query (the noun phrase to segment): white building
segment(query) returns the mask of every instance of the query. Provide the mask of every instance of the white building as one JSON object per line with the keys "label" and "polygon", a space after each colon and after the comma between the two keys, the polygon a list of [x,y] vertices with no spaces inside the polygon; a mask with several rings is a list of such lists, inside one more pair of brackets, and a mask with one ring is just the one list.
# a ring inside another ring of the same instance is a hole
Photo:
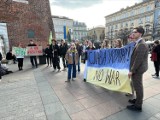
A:
{"label": "white building", "polygon": [[82,22],[74,21],[73,26],[73,39],[76,40],[76,39],[81,40],[87,37],[87,28],[86,24]]}
{"label": "white building", "polygon": [[73,32],[72,34],[73,28],[73,19],[68,18],[63,16],[52,16],[52,18],[54,26],[56,38],[56,40],[60,40],[63,39],[67,40],[68,38],[67,34],[68,34],[69,31],[71,35],[71,39],[73,39]]}

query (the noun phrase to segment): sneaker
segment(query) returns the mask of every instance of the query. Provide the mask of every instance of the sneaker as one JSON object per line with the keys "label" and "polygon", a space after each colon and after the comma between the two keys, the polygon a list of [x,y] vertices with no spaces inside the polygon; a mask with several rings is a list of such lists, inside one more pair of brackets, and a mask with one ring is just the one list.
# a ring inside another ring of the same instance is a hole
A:
{"label": "sneaker", "polygon": [[0,83],[2,81],[0,78]]}
{"label": "sneaker", "polygon": [[159,78],[159,76],[155,75],[156,76],[151,76],[154,78]]}
{"label": "sneaker", "polygon": [[57,70],[55,69],[52,71],[55,72]]}
{"label": "sneaker", "polygon": [[57,72],[61,72],[59,68]]}
{"label": "sneaker", "polygon": [[152,76],[156,76],[156,72],[155,74],[152,74]]}
{"label": "sneaker", "polygon": [[64,82],[70,82],[70,79],[69,79]]}
{"label": "sneaker", "polygon": [[72,81],[74,81],[76,80],[72,78]]}

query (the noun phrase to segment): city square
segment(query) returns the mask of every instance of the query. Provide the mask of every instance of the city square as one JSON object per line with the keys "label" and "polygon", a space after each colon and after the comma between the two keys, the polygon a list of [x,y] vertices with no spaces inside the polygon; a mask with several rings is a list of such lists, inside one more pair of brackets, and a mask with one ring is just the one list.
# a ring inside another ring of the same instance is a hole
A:
{"label": "city square", "polygon": [[[83,82],[83,69],[74,82],[68,83],[64,82],[67,78],[67,71],[53,72],[53,68],[45,67],[48,65],[42,65],[36,69],[32,69],[28,58],[26,58],[24,67],[24,71],[17,71],[17,66],[14,64],[8,66],[14,73],[4,76],[0,85],[0,116],[1,120],[72,120],[70,119],[77,120],[100,120],[98,119],[105,120],[159,120],[160,118],[160,104],[159,106],[160,98],[160,89],[159,87],[160,83],[160,79],[156,79],[151,76],[154,70],[153,63],[149,60],[149,67],[148,71],[144,75],[144,107],[142,113],[129,111],[126,109],[126,105],[128,105],[128,99],[131,98],[124,95],[126,94],[119,92],[115,92],[93,85],[89,83]],[[84,68],[84,64],[82,63],[82,69]]]}
{"label": "city square", "polygon": [[160,0],[110,0],[89,0],[84,2],[83,0],[1,0],[0,3],[0,120],[160,120],[160,79],[159,75],[160,67]]}

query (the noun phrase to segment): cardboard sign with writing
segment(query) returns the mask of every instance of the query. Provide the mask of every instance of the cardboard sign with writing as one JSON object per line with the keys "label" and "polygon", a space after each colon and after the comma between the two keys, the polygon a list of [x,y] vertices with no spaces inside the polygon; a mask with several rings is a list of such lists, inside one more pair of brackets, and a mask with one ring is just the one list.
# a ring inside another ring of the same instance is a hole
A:
{"label": "cardboard sign with writing", "polygon": [[16,56],[25,56],[26,54],[26,48],[14,47],[12,47],[12,53]]}
{"label": "cardboard sign with writing", "polygon": [[43,53],[42,46],[27,46],[27,55],[30,56],[39,56],[43,55]]}

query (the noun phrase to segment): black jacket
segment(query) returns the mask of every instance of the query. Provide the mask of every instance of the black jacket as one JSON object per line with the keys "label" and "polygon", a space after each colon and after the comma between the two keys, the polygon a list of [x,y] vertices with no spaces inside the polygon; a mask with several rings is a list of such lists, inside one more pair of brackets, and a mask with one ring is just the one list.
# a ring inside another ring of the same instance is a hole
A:
{"label": "black jacket", "polygon": [[8,60],[12,60],[13,58],[13,56],[11,52],[8,52],[6,55],[6,59]]}
{"label": "black jacket", "polygon": [[68,45],[66,44],[62,45],[64,46],[60,45],[60,56],[65,56],[68,49]]}
{"label": "black jacket", "polygon": [[76,48],[78,52],[79,57],[82,55],[83,47],[79,45],[77,45]]}
{"label": "black jacket", "polygon": [[0,62],[2,59],[2,55],[0,51]]}
{"label": "black jacket", "polygon": [[90,50],[95,50],[96,48],[95,47],[89,48],[91,47],[87,47],[85,53],[85,60],[89,59],[88,58],[87,51]]}
{"label": "black jacket", "polygon": [[153,52],[157,53],[157,60],[160,61],[160,45],[157,45],[153,50]]}
{"label": "black jacket", "polygon": [[51,55],[54,57],[56,57],[60,56],[59,46],[56,44],[55,45],[51,44],[49,48],[51,52]]}
{"label": "black jacket", "polygon": [[46,56],[51,57],[52,53],[50,49],[47,47],[44,51],[46,55]]}

